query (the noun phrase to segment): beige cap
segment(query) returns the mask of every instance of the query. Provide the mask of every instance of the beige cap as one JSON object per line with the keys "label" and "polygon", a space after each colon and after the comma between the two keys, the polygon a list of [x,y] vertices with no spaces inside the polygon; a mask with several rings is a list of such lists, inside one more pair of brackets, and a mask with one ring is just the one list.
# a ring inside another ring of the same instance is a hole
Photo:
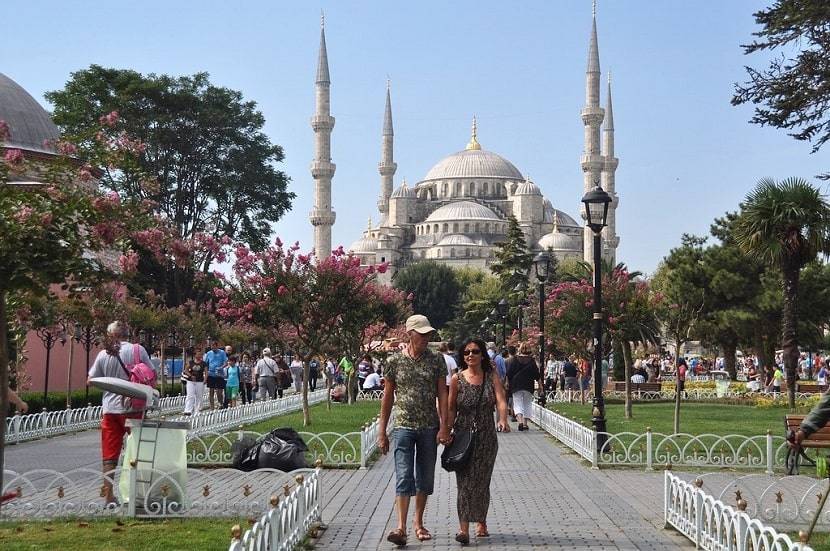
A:
{"label": "beige cap", "polygon": [[413,330],[421,334],[425,334],[437,331],[431,326],[427,317],[423,315],[417,314],[409,317],[406,322],[406,332],[413,331]]}

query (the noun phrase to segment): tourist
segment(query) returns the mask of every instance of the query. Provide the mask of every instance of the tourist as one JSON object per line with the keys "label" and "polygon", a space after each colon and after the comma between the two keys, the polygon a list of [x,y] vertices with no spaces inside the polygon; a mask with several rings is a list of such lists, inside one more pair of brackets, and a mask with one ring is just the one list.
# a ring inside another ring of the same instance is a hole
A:
{"label": "tourist", "polygon": [[563,369],[565,389],[567,396],[567,402],[572,402],[573,392],[577,390],[578,369],[574,361],[575,357],[571,356],[564,362]]}
{"label": "tourist", "polygon": [[[456,472],[457,494],[457,509],[459,529],[455,539],[463,545],[469,544],[469,522],[477,522],[476,536],[481,538],[489,536],[487,525],[487,517],[490,501],[490,485],[498,447],[498,441],[493,420],[494,408],[498,414],[498,431],[509,432],[510,428],[507,419],[507,401],[501,380],[495,373],[491,364],[484,355],[484,342],[478,339],[468,339],[461,348],[463,355],[463,365],[459,373],[453,376],[450,388],[449,409],[448,416],[455,430],[477,430],[471,457],[468,462]],[[510,361],[515,366],[522,361],[517,358]],[[532,368],[538,372],[538,368],[533,361]]]}
{"label": "tourist", "polygon": [[380,376],[373,368],[367,376],[364,381],[362,389],[367,392],[378,391],[383,390],[383,387]]}
{"label": "tourist", "polygon": [[634,371],[630,379],[632,384],[636,384],[637,385],[642,384],[646,382],[646,376],[645,371],[642,367],[641,363]]}
{"label": "tourist", "polygon": [[224,402],[224,398],[225,380],[223,376],[223,369],[227,362],[227,353],[219,347],[219,341],[213,340],[211,349],[205,354],[204,359],[208,365],[207,382],[209,397],[210,408],[214,410],[215,406],[214,396],[221,407]]}
{"label": "tourist", "polygon": [[304,364],[302,354],[297,353],[294,357],[290,365],[290,370],[295,392],[297,393],[301,393],[302,389],[304,370]]}
{"label": "tourist", "polygon": [[[116,503],[112,488],[112,471],[116,468],[121,451],[124,435],[130,431],[126,426],[126,418],[140,418],[142,413],[130,410],[123,396],[104,390],[102,398],[101,440],[102,444],[102,470],[104,474],[103,495],[107,504]],[[108,325],[103,349],[98,354],[88,372],[88,384],[90,379],[100,377],[111,377],[129,381],[130,374],[126,366],[134,364],[134,358],[136,347],[140,361],[148,366],[152,365],[149,355],[143,346],[131,343],[127,340],[129,335],[126,325],[119,321],[114,321]]]}
{"label": "tourist", "polygon": [[755,363],[750,363],[747,373],[747,388],[749,392],[757,392],[760,388],[759,375],[756,368]]}
{"label": "tourist", "polygon": [[291,387],[293,379],[289,365],[285,361],[282,354],[279,354],[276,359],[276,363],[278,368],[277,375],[277,393],[279,398],[282,398],[285,390]]}
{"label": "tourist", "polygon": [[239,362],[240,376],[240,395],[242,403],[245,404],[252,403],[254,398],[254,393],[253,389],[254,385],[254,373],[255,369],[249,353],[246,352],[242,354],[241,362]]}
{"label": "tourist", "polygon": [[237,402],[237,398],[239,394],[240,384],[240,369],[237,364],[238,360],[237,355],[231,354],[228,359],[228,363],[224,371],[224,376],[226,381],[225,396],[227,403],[229,407],[235,407]]}
{"label": "tourist", "polygon": [[548,354],[545,366],[544,391],[549,392],[555,392],[556,388],[557,374],[557,368],[558,366],[553,354]]}
{"label": "tourist", "polygon": [[494,342],[489,342],[487,345],[487,352],[492,362],[495,366],[498,375],[504,384],[506,376],[506,367],[504,359],[502,355],[497,352],[496,346]]}
{"label": "tourist", "polygon": [[783,379],[783,372],[780,366],[776,366],[772,376],[772,386],[773,393],[776,397],[781,391]]}
{"label": "tourist", "polygon": [[354,377],[354,371],[355,371],[353,362],[345,355],[344,355],[337,366],[343,380],[347,386],[347,391],[349,395],[357,394],[353,390],[356,383],[356,377]]}
{"label": "tourist", "polygon": [[821,366],[817,374],[817,383],[821,386],[827,385],[827,367],[825,363],[821,363],[820,366]]}
{"label": "tourist", "polygon": [[586,359],[580,357],[578,365],[580,384],[580,400],[581,404],[584,404],[590,391],[590,385],[592,374],[590,364]]}
{"label": "tourist", "polygon": [[439,347],[439,352],[441,352],[444,357],[447,366],[446,383],[448,387],[453,374],[457,372],[458,366],[454,356],[454,345],[450,342],[442,342]]}
{"label": "tourist", "polygon": [[311,357],[309,363],[309,391],[314,392],[316,389],[317,383],[319,376],[319,372],[320,364],[316,357]]}
{"label": "tourist", "polygon": [[182,370],[182,380],[185,385],[186,399],[183,414],[187,416],[198,413],[201,409],[204,392],[206,374],[208,367],[204,360],[202,347],[196,346],[192,351],[190,363]]}
{"label": "tourist", "polygon": [[682,393],[684,398],[688,397],[687,393],[685,390],[685,386],[687,375],[687,365],[685,359],[681,357],[678,361],[678,364],[676,370],[676,392]]}
{"label": "tourist", "polygon": [[359,387],[362,388],[369,373],[374,370],[374,366],[370,355],[366,353],[361,360],[358,365],[358,369],[357,374]]}
{"label": "tourist", "polygon": [[255,372],[256,382],[260,392],[260,398],[264,400],[276,398],[278,394],[282,398],[282,391],[280,387],[278,391],[279,366],[276,361],[272,359],[272,351],[267,347],[262,350],[262,357],[255,366]]}
{"label": "tourist", "polygon": [[528,431],[527,418],[531,411],[535,381],[540,377],[539,370],[535,360],[532,356],[532,349],[530,344],[522,343],[519,349],[519,354],[507,362],[507,376],[509,391],[512,396],[513,407],[518,423],[518,431]]}
{"label": "tourist", "polygon": [[9,388],[7,390],[7,398],[9,403],[17,408],[17,415],[27,414],[29,408],[27,402],[21,399],[17,393],[13,389]]}
{"label": "tourist", "polygon": [[428,496],[433,493],[435,464],[437,456],[437,443],[445,444],[451,441],[447,424],[447,408],[446,365],[442,355],[434,353],[427,346],[434,329],[425,315],[413,315],[407,319],[406,326],[409,342],[405,349],[388,360],[384,374],[386,382],[381,407],[378,434],[378,446],[382,454],[388,453],[390,445],[387,435],[387,428],[393,405],[395,409],[394,454],[396,481],[396,493],[397,527],[388,534],[387,540],[399,546],[406,546],[408,513],[411,497],[415,496],[415,516],[413,524],[415,535],[419,541],[431,540],[432,536],[424,524],[424,513]]}

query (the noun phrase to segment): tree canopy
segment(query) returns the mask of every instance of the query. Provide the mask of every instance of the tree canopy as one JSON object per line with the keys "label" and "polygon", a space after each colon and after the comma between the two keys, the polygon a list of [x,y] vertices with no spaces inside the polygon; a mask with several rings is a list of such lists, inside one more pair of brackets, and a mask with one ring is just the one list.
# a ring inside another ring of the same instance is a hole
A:
{"label": "tree canopy", "polygon": [[431,261],[413,263],[397,273],[393,282],[394,287],[412,295],[412,306],[414,313],[426,315],[434,328],[441,329],[454,317],[456,308],[461,297],[461,291],[455,271],[451,267]]}
{"label": "tree canopy", "polygon": [[493,274],[497,276],[501,282],[505,294],[510,293],[519,283],[527,286],[529,275],[533,261],[533,256],[529,249],[523,232],[516,218],[512,214],[508,216],[508,228],[505,240],[496,245],[494,253],[495,259],[490,268]]}

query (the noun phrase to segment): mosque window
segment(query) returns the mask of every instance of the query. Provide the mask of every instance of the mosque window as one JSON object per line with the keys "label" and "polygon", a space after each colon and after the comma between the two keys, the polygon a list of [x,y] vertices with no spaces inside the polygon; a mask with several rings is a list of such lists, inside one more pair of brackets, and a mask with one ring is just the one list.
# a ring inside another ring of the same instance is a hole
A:
{"label": "mosque window", "polygon": [[482,191],[484,196],[487,196],[489,192],[489,187],[488,182],[484,182],[482,185]]}
{"label": "mosque window", "polygon": [[479,223],[475,223],[474,226],[474,231],[475,233],[479,233],[480,229]]}
{"label": "mosque window", "polygon": [[453,223],[453,231],[454,233],[458,233],[459,229],[458,223]]}
{"label": "mosque window", "polygon": [[462,194],[461,183],[459,182],[455,182],[455,190],[454,195],[457,196],[461,196]]}
{"label": "mosque window", "polygon": [[386,261],[385,262],[385,257],[381,257],[381,263],[385,263]]}
{"label": "mosque window", "polygon": [[441,258],[441,249],[437,249],[436,254],[436,258]]}
{"label": "mosque window", "polygon": [[427,225],[425,227],[426,234],[428,235],[430,232],[430,227],[431,226]]}
{"label": "mosque window", "polygon": [[439,224],[434,224],[434,232],[432,232],[437,234],[439,231]]}
{"label": "mosque window", "polygon": [[449,229],[449,227],[448,223],[444,223],[443,226],[443,233],[448,233]]}
{"label": "mosque window", "polygon": [[442,185],[442,195],[443,197],[447,197],[449,193],[449,190],[448,183],[444,182]]}
{"label": "mosque window", "polygon": [[490,233],[490,227],[489,223],[485,223],[484,228],[484,233]]}
{"label": "mosque window", "polygon": [[469,223],[465,223],[464,226],[464,233],[467,234],[470,232],[469,225]]}
{"label": "mosque window", "polygon": [[455,257],[455,250],[456,249],[452,248],[450,250],[450,256],[451,258]]}
{"label": "mosque window", "polygon": [[471,196],[475,196],[476,194],[476,186],[475,182],[471,182],[469,186],[469,195]]}

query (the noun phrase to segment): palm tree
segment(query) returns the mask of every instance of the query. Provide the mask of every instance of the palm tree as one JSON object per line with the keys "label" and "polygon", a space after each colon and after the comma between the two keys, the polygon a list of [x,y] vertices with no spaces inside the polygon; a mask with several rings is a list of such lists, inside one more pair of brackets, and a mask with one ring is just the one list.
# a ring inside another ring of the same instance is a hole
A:
{"label": "palm tree", "polygon": [[778,182],[769,178],[761,179],[756,188],[747,195],[736,223],[735,234],[736,241],[744,253],[759,259],[770,266],[781,270],[783,281],[782,344],[788,389],[789,407],[795,408],[795,379],[799,354],[797,332],[798,295],[800,272],[804,266],[816,260],[820,253],[826,255],[830,249],[830,205],[819,191],[805,180],[800,178],[789,178]]}

